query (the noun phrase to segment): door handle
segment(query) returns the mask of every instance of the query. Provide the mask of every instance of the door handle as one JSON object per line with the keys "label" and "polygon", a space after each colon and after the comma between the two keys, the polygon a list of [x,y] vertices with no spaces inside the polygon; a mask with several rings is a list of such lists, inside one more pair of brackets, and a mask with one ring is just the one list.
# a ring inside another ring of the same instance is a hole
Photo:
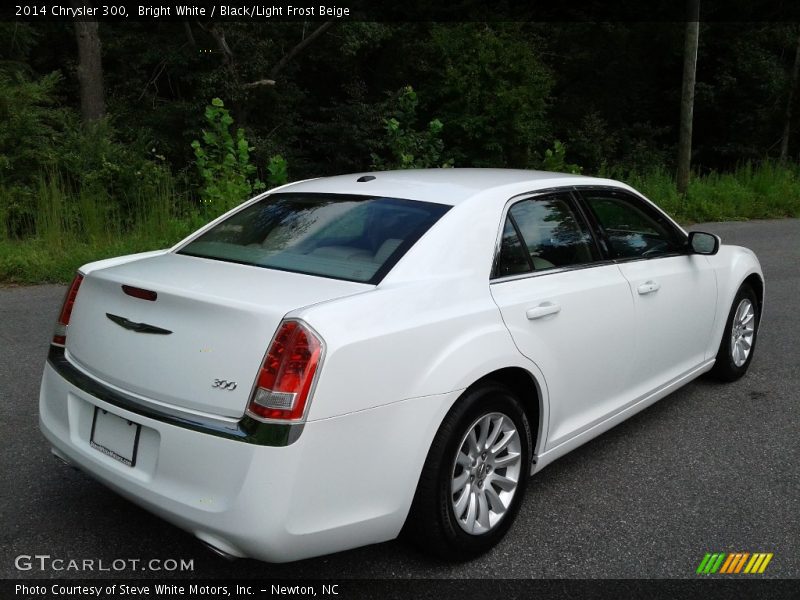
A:
{"label": "door handle", "polygon": [[530,320],[540,319],[546,316],[559,313],[561,309],[560,305],[550,302],[545,302],[535,307],[528,309],[526,312],[526,317]]}
{"label": "door handle", "polygon": [[638,286],[637,290],[640,295],[644,295],[656,292],[660,289],[660,284],[652,280],[649,280],[644,283]]}

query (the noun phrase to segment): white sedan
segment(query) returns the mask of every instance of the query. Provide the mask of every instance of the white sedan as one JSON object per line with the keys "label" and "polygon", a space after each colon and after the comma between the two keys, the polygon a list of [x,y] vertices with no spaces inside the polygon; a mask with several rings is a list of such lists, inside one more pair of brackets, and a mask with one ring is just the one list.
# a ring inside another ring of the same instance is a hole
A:
{"label": "white sedan", "polygon": [[170,249],[96,262],[80,268],[59,315],[41,386],[40,425],[55,454],[141,506],[188,531],[222,555],[284,562],[389,540],[402,533],[439,555],[462,560],[488,550],[504,536],[521,505],[530,475],[707,371],[728,382],[743,376],[752,360],[764,295],[764,279],[756,256],[749,249],[721,245],[716,235],[686,231],[629,186],[612,180],[532,171],[443,169],[347,175],[294,183],[251,199]]}

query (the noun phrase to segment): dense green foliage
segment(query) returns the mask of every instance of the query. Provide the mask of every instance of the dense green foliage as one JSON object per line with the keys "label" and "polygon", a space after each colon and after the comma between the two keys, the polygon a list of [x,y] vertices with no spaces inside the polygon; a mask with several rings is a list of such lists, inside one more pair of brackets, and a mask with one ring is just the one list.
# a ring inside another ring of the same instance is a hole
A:
{"label": "dense green foliage", "polygon": [[436,117],[425,128],[419,131],[415,129],[417,117],[418,96],[411,86],[406,86],[399,93],[397,115],[384,120],[386,133],[387,150],[391,157],[384,160],[375,153],[372,154],[372,168],[379,170],[445,167],[452,166],[453,159],[441,160],[444,144],[441,138],[443,123]]}
{"label": "dense green foliage", "polygon": [[202,141],[194,140],[191,145],[195,155],[195,161],[202,183],[200,194],[201,203],[217,212],[232,208],[244,199],[252,196],[254,192],[264,189],[264,185],[256,176],[257,169],[250,161],[250,153],[252,149],[246,139],[242,128],[236,129],[235,136],[231,131],[233,120],[221,99],[215,97],[205,111],[207,128],[203,130]]}
{"label": "dense green foliage", "polygon": [[777,164],[798,30],[796,24],[703,23],[701,27],[694,123],[693,178],[686,196],[676,194],[674,180],[684,27],[679,23],[381,23],[341,21],[295,53],[291,52],[321,24],[317,22],[218,23],[214,27],[196,22],[100,23],[108,118],[90,125],[80,122],[75,33],[69,23],[0,23],[0,281],[64,280],[81,261],[171,244],[197,225],[263,189],[296,179],[371,169],[449,166],[536,168],[610,176],[629,181],[683,221],[799,215],[800,181],[796,165],[800,142],[791,121],[788,165]]}

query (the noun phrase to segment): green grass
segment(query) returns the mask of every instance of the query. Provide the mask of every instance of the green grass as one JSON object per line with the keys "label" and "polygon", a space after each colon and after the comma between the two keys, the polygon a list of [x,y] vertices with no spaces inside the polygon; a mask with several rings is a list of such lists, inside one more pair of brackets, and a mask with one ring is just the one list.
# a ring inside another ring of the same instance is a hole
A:
{"label": "green grass", "polygon": [[6,218],[13,208],[21,206],[19,191],[0,188],[0,284],[26,284],[70,281],[78,267],[88,262],[121,255],[169,247],[215,216],[211,213],[203,215],[176,191],[172,180],[166,180],[154,188],[135,190],[127,200],[125,210],[100,193],[72,190],[57,176],[41,176],[36,190],[35,208],[15,220],[16,226],[27,228],[28,234],[21,239],[9,237]]}
{"label": "green grass", "polygon": [[757,165],[747,163],[731,173],[711,173],[691,179],[687,194],[683,197],[677,193],[672,175],[663,169],[654,169],[642,175],[634,174],[621,178],[648,197],[681,223],[695,223],[715,221],[800,217],[800,169],[796,166],[782,166],[768,162]]}
{"label": "green grass", "polygon": [[90,244],[71,240],[54,247],[48,241],[40,239],[31,239],[23,241],[0,241],[0,282],[19,284],[54,283],[64,283],[71,280],[77,268],[86,263],[105,258],[155,249],[161,246],[142,239],[129,239]]}
{"label": "green grass", "polygon": [[[202,214],[170,179],[157,186],[131,192],[125,206],[112,202],[102,194],[71,190],[59,176],[42,176],[33,194],[34,202],[27,197],[29,211],[16,219],[26,232],[22,239],[9,236],[9,217],[26,199],[16,190],[0,187],[0,284],[28,284],[48,282],[68,282],[80,265],[103,258],[169,247],[215,216],[212,210]],[[765,162],[757,165],[746,163],[731,173],[711,173],[693,178],[686,196],[677,194],[672,174],[661,167],[642,174],[610,175],[632,185],[682,223],[792,217],[800,217],[800,167]]]}

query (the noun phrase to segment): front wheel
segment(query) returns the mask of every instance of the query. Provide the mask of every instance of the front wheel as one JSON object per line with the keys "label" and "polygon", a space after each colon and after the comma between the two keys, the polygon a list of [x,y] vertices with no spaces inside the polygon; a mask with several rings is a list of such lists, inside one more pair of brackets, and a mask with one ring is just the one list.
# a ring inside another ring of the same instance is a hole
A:
{"label": "front wheel", "polygon": [[753,357],[757,336],[760,317],[760,313],[757,296],[751,286],[744,283],[739,289],[730,309],[723,336],[711,374],[719,380],[729,382],[741,378],[747,371]]}
{"label": "front wheel", "polygon": [[523,498],[530,468],[532,445],[530,426],[521,403],[511,390],[499,384],[489,383],[469,391],[458,401],[445,418],[430,449],[403,533],[419,547],[447,559],[465,560],[484,553],[499,542],[513,522]]}

